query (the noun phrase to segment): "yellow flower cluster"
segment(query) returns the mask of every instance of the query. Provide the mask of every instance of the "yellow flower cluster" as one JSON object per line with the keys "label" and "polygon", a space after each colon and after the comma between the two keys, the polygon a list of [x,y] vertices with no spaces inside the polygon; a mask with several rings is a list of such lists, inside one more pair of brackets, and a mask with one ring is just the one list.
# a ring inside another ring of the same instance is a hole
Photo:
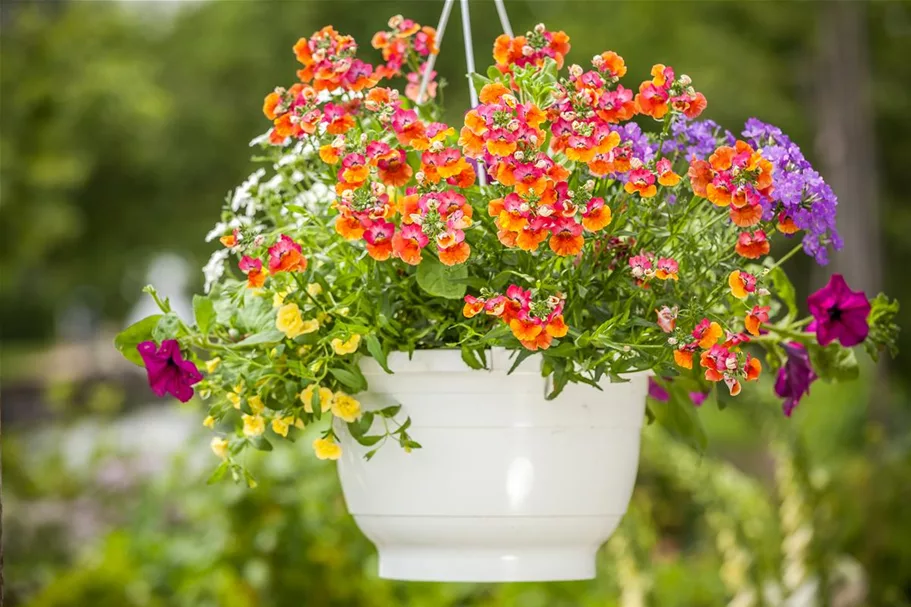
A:
{"label": "yellow flower cluster", "polygon": [[319,438],[313,441],[313,449],[318,459],[325,460],[337,460],[340,458],[342,451],[341,446],[331,438]]}
{"label": "yellow flower cluster", "polygon": [[344,341],[338,338],[334,338],[331,342],[331,345],[336,354],[341,355],[346,355],[355,352],[358,348],[361,339],[359,334],[354,334],[349,337],[349,339]]}

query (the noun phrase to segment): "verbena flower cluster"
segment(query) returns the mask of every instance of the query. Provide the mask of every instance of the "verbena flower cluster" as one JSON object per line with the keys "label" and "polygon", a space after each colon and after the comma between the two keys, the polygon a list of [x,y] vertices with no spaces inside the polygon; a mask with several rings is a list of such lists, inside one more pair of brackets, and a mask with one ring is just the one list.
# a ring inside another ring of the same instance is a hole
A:
{"label": "verbena flower cluster", "polygon": [[[735,395],[762,374],[763,362],[779,372],[776,388],[789,415],[814,378],[845,378],[856,365],[849,348],[863,342],[873,351],[894,341],[894,304],[852,292],[840,277],[810,299],[811,318],[800,319],[794,291],[780,265],[802,248],[822,264],[828,248],[842,246],[835,228],[835,196],[793,143],[776,128],[751,118],[739,139],[713,121],[700,119],[708,102],[689,76],[659,64],[638,84],[624,85],[629,70],[619,54],[606,50],[583,65],[568,63],[570,37],[540,25],[520,37],[499,36],[493,47],[494,64],[484,75],[472,74],[481,101],[450,126],[435,100],[444,86],[432,72],[423,99],[418,97],[428,58],[438,52],[434,29],[397,16],[371,40],[381,57],[375,65],[359,57],[355,40],[328,27],[294,44],[298,81],[268,93],[262,109],[272,128],[255,142],[272,166],[257,171],[230,195],[210,239],[222,243],[205,268],[207,295],[194,299],[195,319],[179,319],[151,288],[163,312],[128,328],[117,340],[124,355],[146,365],[153,390],[187,401],[195,388],[210,409],[204,423],[218,432],[212,448],[224,461],[216,474],[246,475],[237,456],[247,447],[270,449],[269,435],[292,438],[310,424],[321,427],[313,447],[320,458],[338,459],[340,431],[377,448],[391,438],[407,449],[418,448],[396,406],[367,411],[354,395],[369,388],[357,360],[368,355],[384,368],[390,351],[459,347],[467,366],[483,368],[489,347],[514,349],[517,363],[536,353],[556,395],[569,382],[596,384],[603,377],[650,370],[655,376],[650,413],[673,426],[680,417],[667,409]],[[390,85],[403,79],[404,95]],[[788,243],[802,231],[802,245]]]}

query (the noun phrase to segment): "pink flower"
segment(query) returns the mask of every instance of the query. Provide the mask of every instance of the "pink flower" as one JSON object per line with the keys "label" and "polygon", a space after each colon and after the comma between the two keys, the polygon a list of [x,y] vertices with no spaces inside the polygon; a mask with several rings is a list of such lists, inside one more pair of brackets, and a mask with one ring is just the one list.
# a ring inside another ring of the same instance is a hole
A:
{"label": "pink flower", "polygon": [[307,260],[302,254],[302,247],[286,235],[282,234],[278,242],[268,249],[270,274],[285,271],[304,271],[307,266]]}
{"label": "pink flower", "polygon": [[814,318],[814,325],[818,341],[823,346],[837,340],[845,347],[851,347],[863,342],[869,333],[868,318],[871,308],[869,301],[862,291],[851,291],[841,274],[833,274],[826,286],[809,296],[807,300],[810,312]]}
{"label": "pink flower", "polygon": [[163,340],[159,349],[154,341],[146,341],[138,344],[137,348],[147,371],[149,385],[151,389],[157,396],[162,397],[169,393],[182,402],[188,402],[192,397],[195,391],[190,387],[203,379],[201,374],[193,363],[184,359],[177,341],[173,339]]}
{"label": "pink flower", "polygon": [[676,326],[676,322],[678,311],[678,307],[669,308],[668,306],[663,306],[660,310],[656,310],[657,318],[657,323],[664,333],[669,333],[673,332]]}

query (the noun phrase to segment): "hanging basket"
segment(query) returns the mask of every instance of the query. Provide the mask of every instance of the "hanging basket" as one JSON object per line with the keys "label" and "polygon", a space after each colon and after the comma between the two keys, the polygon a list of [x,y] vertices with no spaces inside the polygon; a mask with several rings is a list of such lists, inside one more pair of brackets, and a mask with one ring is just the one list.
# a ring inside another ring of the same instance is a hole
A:
{"label": "hanging basket", "polygon": [[369,462],[363,457],[369,448],[360,445],[338,424],[344,452],[338,468],[348,509],[363,532],[379,548],[379,577],[401,580],[495,582],[575,580],[594,578],[596,551],[612,533],[626,511],[636,477],[648,373],[633,374],[626,383],[601,382],[601,389],[572,383],[554,400],[545,400],[549,382],[540,375],[540,357],[531,356],[509,375],[512,362],[504,349],[488,353],[488,370],[472,370],[462,361],[459,350],[427,350],[409,355],[395,352],[388,360],[394,375],[388,375],[370,358],[361,365],[371,387],[361,402],[369,410],[401,404],[400,419],[411,418],[415,436],[421,436],[423,448],[409,453],[396,449],[381,449]]}

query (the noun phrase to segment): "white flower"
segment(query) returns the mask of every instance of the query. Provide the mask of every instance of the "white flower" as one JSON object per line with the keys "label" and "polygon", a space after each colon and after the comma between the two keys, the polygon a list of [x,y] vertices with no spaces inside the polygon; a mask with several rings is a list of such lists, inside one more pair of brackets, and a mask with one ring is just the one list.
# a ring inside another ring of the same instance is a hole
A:
{"label": "white flower", "polygon": [[277,173],[268,181],[262,184],[261,188],[267,191],[273,191],[277,190],[283,181],[283,177]]}
{"label": "white flower", "polygon": [[231,209],[236,213],[243,207],[248,215],[251,215],[251,207],[255,207],[256,201],[251,194],[251,189],[259,184],[260,179],[266,174],[265,169],[261,168],[252,174],[235,190],[231,200]]}
{"label": "white flower", "polygon": [[204,292],[209,293],[212,287],[225,273],[225,263],[230,253],[229,249],[225,248],[221,248],[214,252],[207,263],[203,268],[203,272],[205,279]]}
{"label": "white flower", "polygon": [[271,129],[256,137],[250,141],[249,146],[252,147],[268,142]]}

